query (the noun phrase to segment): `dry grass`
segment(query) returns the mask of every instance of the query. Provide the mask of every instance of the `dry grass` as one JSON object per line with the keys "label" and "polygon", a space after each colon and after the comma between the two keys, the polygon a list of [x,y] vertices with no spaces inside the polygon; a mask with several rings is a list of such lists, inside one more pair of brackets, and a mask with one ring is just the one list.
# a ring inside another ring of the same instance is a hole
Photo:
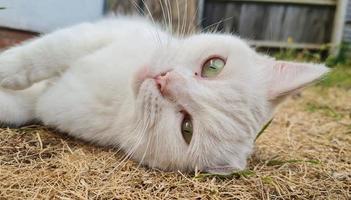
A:
{"label": "dry grass", "polygon": [[332,88],[327,89],[315,88],[310,88],[298,97],[291,98],[281,109],[271,125],[259,139],[255,153],[251,158],[248,170],[228,177],[162,172],[139,167],[134,162],[129,161],[119,169],[113,172],[114,167],[118,165],[122,156],[109,149],[98,148],[52,132],[44,127],[34,126],[17,129],[0,129],[0,199],[43,199],[47,198],[66,199],[109,199],[113,197],[117,199],[175,199],[179,198],[228,199],[351,199],[351,181],[351,90]]}

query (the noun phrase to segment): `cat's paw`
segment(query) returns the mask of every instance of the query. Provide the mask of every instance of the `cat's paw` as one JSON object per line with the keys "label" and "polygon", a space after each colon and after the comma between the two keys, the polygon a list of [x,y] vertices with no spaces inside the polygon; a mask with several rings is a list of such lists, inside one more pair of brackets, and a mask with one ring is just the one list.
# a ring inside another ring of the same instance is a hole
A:
{"label": "cat's paw", "polygon": [[0,87],[7,89],[19,90],[27,88],[31,85],[29,80],[28,75],[26,68],[26,66],[24,66],[23,59],[21,59],[21,56],[13,52],[5,52],[2,54],[0,54]]}

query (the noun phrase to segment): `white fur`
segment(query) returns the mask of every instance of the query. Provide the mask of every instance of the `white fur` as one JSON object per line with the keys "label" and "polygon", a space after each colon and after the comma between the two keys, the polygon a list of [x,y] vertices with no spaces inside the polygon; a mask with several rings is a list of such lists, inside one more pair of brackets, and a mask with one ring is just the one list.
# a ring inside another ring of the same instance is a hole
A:
{"label": "white fur", "polygon": [[[73,136],[103,145],[111,145],[121,149],[136,160],[151,167],[167,170],[192,170],[196,169],[224,173],[245,168],[247,158],[252,150],[255,137],[261,128],[272,116],[276,104],[275,99],[307,84],[323,75],[327,71],[325,67],[309,64],[304,68],[295,63],[285,63],[284,67],[273,59],[256,54],[243,40],[231,35],[213,34],[199,34],[184,38],[175,37],[145,19],[134,17],[121,17],[94,23],[88,23],[61,30],[10,49],[0,55],[0,84],[4,89],[0,89],[0,121],[19,125],[36,118]],[[226,66],[217,78],[207,79],[199,77],[202,63],[208,58],[214,55],[226,58]],[[182,110],[186,110],[193,119],[194,133],[190,145],[186,144],[181,134]],[[169,72],[165,96],[161,96],[153,77],[167,71]],[[52,84],[43,84],[43,80],[48,80]],[[25,89],[17,91],[11,91],[7,89]]]}

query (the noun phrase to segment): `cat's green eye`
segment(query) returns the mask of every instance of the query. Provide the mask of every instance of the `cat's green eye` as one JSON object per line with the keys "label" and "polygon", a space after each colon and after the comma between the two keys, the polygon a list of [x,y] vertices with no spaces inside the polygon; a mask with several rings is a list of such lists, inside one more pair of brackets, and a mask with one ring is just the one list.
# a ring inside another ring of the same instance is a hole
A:
{"label": "cat's green eye", "polygon": [[186,115],[183,120],[182,123],[181,128],[181,132],[184,139],[187,144],[190,144],[192,138],[193,132],[193,128],[192,121],[190,117],[191,116]]}
{"label": "cat's green eye", "polygon": [[225,65],[225,61],[222,58],[216,57],[210,59],[205,62],[202,68],[201,75],[203,77],[207,78],[211,78],[216,76],[221,72]]}

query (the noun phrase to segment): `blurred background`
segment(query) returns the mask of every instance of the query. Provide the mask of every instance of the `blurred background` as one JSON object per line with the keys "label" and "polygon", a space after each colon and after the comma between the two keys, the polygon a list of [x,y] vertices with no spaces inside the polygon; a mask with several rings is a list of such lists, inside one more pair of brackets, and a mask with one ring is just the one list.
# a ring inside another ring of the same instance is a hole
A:
{"label": "blurred background", "polygon": [[95,21],[111,14],[143,14],[169,26],[169,29],[178,34],[190,33],[197,31],[218,31],[236,34],[245,39],[256,49],[279,59],[325,63],[334,70],[313,86],[291,97],[275,116],[272,123],[258,141],[247,170],[233,174],[229,177],[202,174],[198,175],[153,171],[129,161],[124,166],[125,157],[117,155],[113,150],[97,148],[56,133],[55,129],[39,126],[29,126],[16,129],[0,128],[0,199],[168,199],[334,199],[351,200],[351,74],[351,2],[347,0],[0,0],[0,51],[30,38],[85,21]]}
{"label": "blurred background", "polygon": [[351,40],[351,4],[346,0],[77,0],[73,1],[67,0],[0,0],[0,48],[7,47],[42,33],[47,33],[54,30],[86,21],[96,21],[111,13],[124,14],[137,14],[152,15],[155,20],[168,24],[172,24],[172,31],[180,33],[204,30],[209,32],[213,30],[237,34],[241,37],[247,39],[250,44],[258,49],[268,50],[281,57],[306,57],[313,60],[320,61],[328,60],[329,65],[334,65],[338,62],[345,62],[350,56],[349,44]]}

